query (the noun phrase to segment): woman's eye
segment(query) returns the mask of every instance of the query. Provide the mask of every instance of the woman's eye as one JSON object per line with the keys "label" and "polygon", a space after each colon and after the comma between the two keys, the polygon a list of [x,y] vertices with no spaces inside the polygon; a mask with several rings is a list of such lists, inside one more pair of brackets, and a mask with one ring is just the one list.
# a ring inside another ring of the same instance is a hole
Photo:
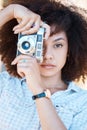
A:
{"label": "woman's eye", "polygon": [[57,43],[59,44],[55,44],[54,47],[55,48],[60,48],[64,45]]}

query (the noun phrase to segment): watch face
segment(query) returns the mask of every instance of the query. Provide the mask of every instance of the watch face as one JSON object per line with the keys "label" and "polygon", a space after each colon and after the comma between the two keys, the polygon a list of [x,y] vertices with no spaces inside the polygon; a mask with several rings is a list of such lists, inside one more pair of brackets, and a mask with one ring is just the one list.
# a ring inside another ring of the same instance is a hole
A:
{"label": "watch face", "polygon": [[46,93],[46,97],[50,98],[51,97],[51,93],[49,89],[48,89],[44,92]]}

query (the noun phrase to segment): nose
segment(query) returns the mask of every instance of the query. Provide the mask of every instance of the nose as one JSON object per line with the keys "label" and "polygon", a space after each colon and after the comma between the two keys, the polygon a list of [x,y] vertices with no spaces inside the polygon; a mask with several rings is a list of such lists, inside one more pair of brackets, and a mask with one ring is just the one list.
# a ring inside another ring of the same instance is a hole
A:
{"label": "nose", "polygon": [[52,49],[49,47],[47,47],[44,51],[44,55],[43,56],[44,60],[52,60],[53,58]]}

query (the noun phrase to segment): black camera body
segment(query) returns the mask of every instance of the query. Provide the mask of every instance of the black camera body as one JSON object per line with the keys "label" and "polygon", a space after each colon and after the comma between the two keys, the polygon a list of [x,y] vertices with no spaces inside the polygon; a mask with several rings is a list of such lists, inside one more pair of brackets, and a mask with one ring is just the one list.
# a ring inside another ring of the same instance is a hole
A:
{"label": "black camera body", "polygon": [[39,28],[38,32],[33,34],[26,35],[22,35],[20,32],[18,35],[17,50],[17,55],[23,54],[32,56],[36,58],[38,62],[42,62],[43,60],[43,45],[44,33],[45,29],[43,28]]}

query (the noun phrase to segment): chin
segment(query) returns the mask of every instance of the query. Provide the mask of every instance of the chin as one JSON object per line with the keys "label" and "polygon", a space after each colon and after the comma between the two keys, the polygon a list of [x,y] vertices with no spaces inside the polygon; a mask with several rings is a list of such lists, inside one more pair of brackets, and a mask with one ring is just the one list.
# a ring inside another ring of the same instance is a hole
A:
{"label": "chin", "polygon": [[41,76],[46,77],[51,77],[55,75],[55,73],[48,71],[50,72],[41,72]]}

